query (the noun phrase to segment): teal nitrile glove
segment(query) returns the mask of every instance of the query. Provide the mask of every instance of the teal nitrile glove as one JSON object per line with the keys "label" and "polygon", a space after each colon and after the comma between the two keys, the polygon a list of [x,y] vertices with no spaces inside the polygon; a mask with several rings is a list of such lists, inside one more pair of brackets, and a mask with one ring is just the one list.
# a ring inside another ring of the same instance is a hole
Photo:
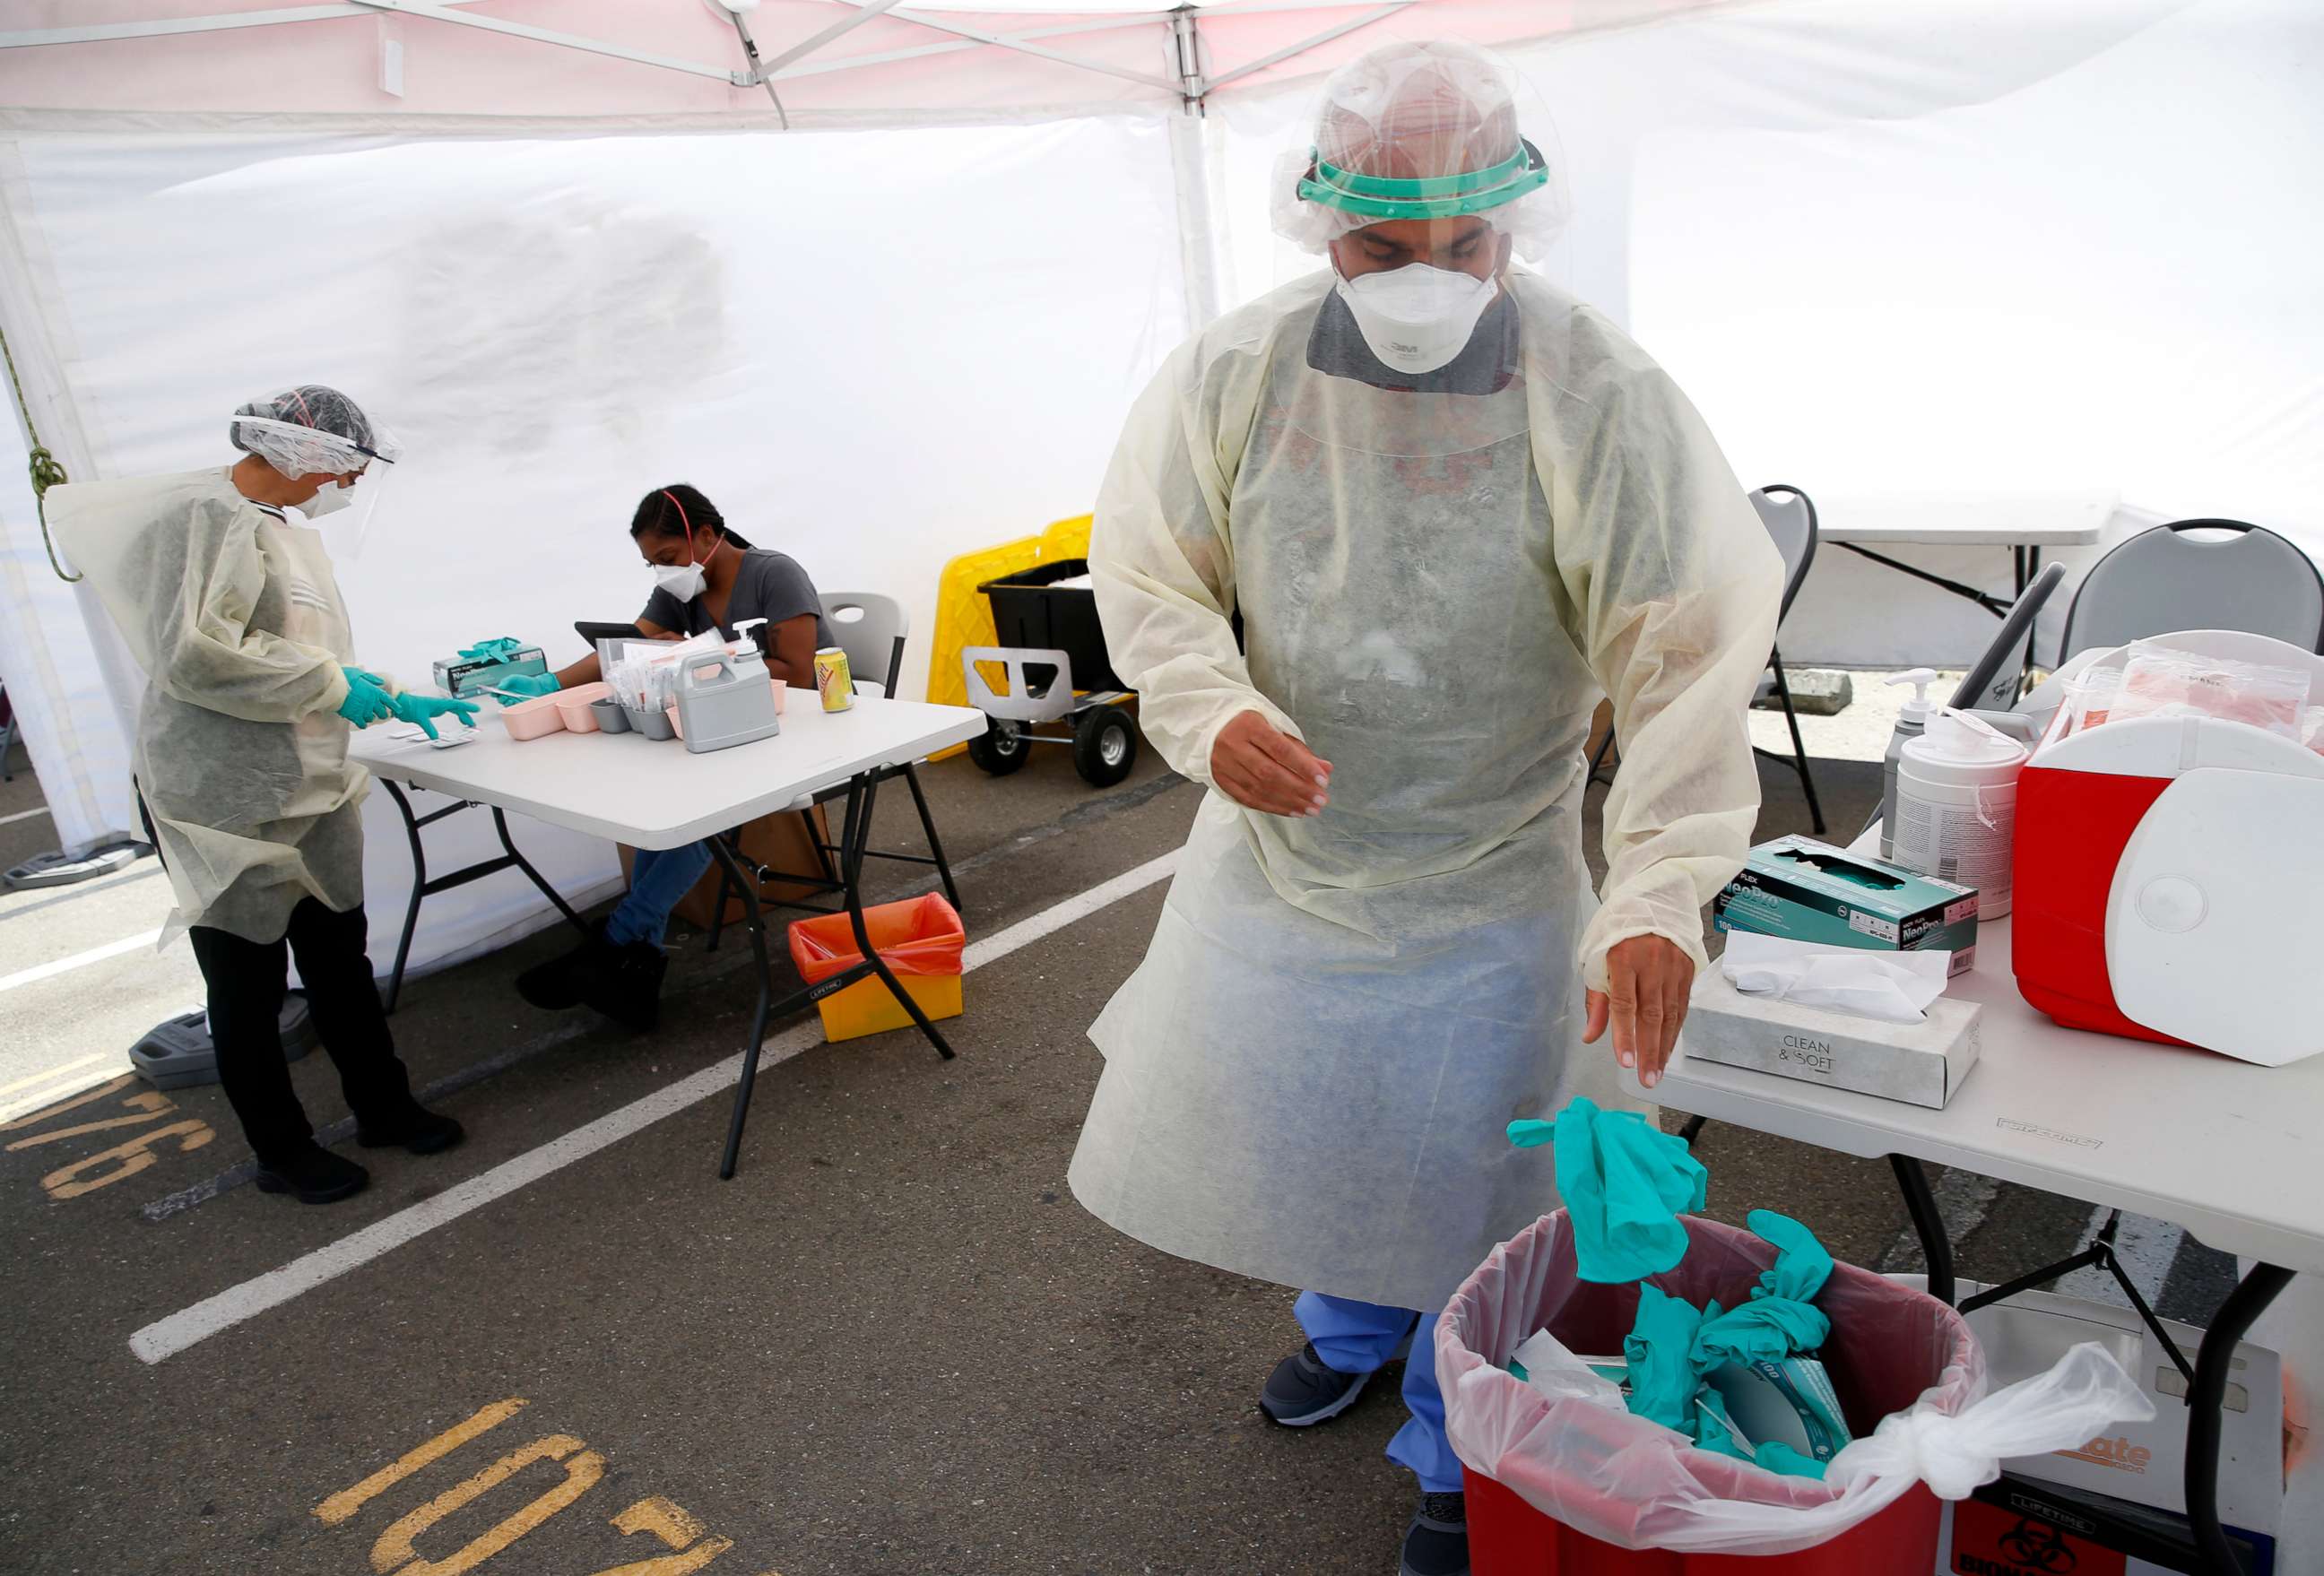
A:
{"label": "teal nitrile glove", "polygon": [[1762,1274],[1749,1301],[1716,1316],[1706,1316],[1697,1338],[1696,1363],[1706,1375],[1727,1361],[1775,1360],[1819,1349],[1830,1332],[1830,1318],[1812,1303],[1832,1271],[1833,1258],[1809,1228],[1792,1219],[1765,1209],[1749,1212],[1746,1221],[1751,1230],[1778,1249],[1777,1264]]}
{"label": "teal nitrile glove", "polygon": [[441,715],[456,714],[466,726],[474,727],[477,705],[474,702],[407,692],[392,698],[392,714],[403,722],[418,723],[431,740],[438,736],[433,719]]}
{"label": "teal nitrile glove", "polygon": [[477,660],[512,654],[522,649],[522,642],[512,637],[498,637],[483,640],[470,647],[461,649],[457,654],[461,659]]}
{"label": "teal nitrile glove", "polygon": [[555,693],[561,689],[561,682],[555,674],[513,676],[500,681],[495,687],[511,692],[534,697]]}
{"label": "teal nitrile glove", "polygon": [[1628,1411],[1692,1436],[1696,1433],[1694,1399],[1702,1379],[1692,1360],[1697,1334],[1705,1316],[1704,1312],[1649,1285],[1641,1285],[1634,1328],[1623,1343],[1631,1384],[1625,1402]]}
{"label": "teal nitrile glove", "polygon": [[1510,1142],[1522,1147],[1554,1142],[1556,1179],[1573,1229],[1580,1278],[1600,1284],[1624,1284],[1668,1271],[1683,1260],[1688,1241],[1677,1212],[1702,1210],[1707,1197],[1707,1172],[1676,1135],[1665,1135],[1637,1113],[1603,1111],[1586,1097],[1577,1097],[1558,1113],[1554,1124],[1528,1120],[1512,1121],[1507,1129]]}
{"label": "teal nitrile glove", "polygon": [[376,677],[358,668],[343,667],[348,691],[337,708],[338,714],[357,728],[363,728],[393,715],[393,698]]}

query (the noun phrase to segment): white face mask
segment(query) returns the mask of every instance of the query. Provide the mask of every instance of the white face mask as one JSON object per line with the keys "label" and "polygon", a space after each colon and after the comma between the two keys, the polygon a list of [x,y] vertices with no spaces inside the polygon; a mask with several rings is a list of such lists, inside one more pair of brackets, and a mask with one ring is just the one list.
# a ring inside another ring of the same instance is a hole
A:
{"label": "white face mask", "polygon": [[312,498],[296,506],[310,524],[325,516],[348,507],[352,501],[352,490],[335,481],[324,483]]}
{"label": "white face mask", "polygon": [[682,604],[689,602],[701,594],[706,585],[704,567],[698,564],[689,563],[679,566],[651,566],[658,587]]}
{"label": "white face mask", "polygon": [[1378,359],[1391,369],[1416,373],[1432,372],[1447,364],[1464,348],[1498,290],[1496,281],[1416,262],[1396,270],[1337,280],[1336,291],[1350,309],[1368,346]]}

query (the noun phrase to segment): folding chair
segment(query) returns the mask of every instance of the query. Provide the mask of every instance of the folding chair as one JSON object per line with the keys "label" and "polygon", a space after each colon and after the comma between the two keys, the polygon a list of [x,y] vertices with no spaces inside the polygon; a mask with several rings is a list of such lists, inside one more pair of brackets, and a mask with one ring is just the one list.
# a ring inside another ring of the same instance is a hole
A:
{"label": "folding chair", "polygon": [[[1779,552],[1784,567],[1784,583],[1779,608],[1778,629],[1805,579],[1815,556],[1818,540],[1817,513],[1812,501],[1800,488],[1778,483],[1752,492],[1748,497]],[[1755,753],[1789,767],[1799,776],[1811,814],[1812,829],[1821,835],[1826,829],[1778,647],[1771,650],[1769,667],[1791,735],[1793,753],[1788,757],[1755,747]],[[1591,762],[1591,780],[1595,780],[1616,743],[1610,730]]]}
{"label": "folding chair", "polygon": [[2058,664],[2086,650],[2116,647],[2138,639],[2192,629],[2219,629],[2262,634],[2324,654],[2324,578],[2300,546],[2264,528],[2225,519],[2191,519],[2153,527],[2115,547],[2085,575],[2069,607]]}
{"label": "folding chair", "polygon": [[[824,616],[847,659],[859,692],[892,696],[900,680],[908,623],[904,608],[895,598],[874,593],[834,593],[821,595]],[[799,813],[822,868],[817,877],[760,869],[759,877],[835,894],[844,889],[832,857],[843,849],[827,841],[815,814],[821,805],[847,798],[850,786],[843,783],[793,804],[788,810]],[[936,868],[947,899],[957,911],[963,905],[914,762],[881,770],[876,780],[902,777],[910,789],[931,853],[925,855],[862,849],[862,856]],[[732,877],[723,876],[708,945],[716,947],[732,888]],[[786,904],[789,907],[814,908],[809,904]]]}

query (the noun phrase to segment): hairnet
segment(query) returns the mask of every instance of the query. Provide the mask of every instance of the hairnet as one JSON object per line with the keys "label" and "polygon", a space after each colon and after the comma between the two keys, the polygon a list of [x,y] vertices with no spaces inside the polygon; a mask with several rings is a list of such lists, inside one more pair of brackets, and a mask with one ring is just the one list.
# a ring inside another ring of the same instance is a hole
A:
{"label": "hairnet", "polygon": [[300,385],[239,407],[229,427],[229,438],[236,448],[261,456],[288,479],[361,470],[374,458],[394,462],[402,447],[384,429],[373,422],[351,399],[337,391],[323,385]]}
{"label": "hairnet", "polygon": [[1546,119],[1521,131],[1517,75],[1508,65],[1463,42],[1441,41],[1392,43],[1368,52],[1332,75],[1317,113],[1313,144],[1284,154],[1272,192],[1274,228],[1305,251],[1321,253],[1336,236],[1387,219],[1482,214],[1527,256],[1544,251],[1563,227],[1569,207]]}

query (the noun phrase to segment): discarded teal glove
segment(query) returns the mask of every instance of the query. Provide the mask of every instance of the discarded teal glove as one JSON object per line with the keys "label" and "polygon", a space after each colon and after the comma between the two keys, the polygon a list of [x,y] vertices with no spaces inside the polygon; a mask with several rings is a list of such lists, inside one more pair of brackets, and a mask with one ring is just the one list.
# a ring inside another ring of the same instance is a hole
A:
{"label": "discarded teal glove", "polygon": [[473,727],[478,706],[475,702],[418,694],[407,691],[393,697],[392,703],[392,714],[401,721],[420,725],[430,739],[438,737],[433,718],[447,714],[456,714],[466,726]]}
{"label": "discarded teal glove", "polygon": [[348,667],[342,669],[347,683],[347,693],[337,709],[339,715],[357,728],[366,727],[393,714],[393,698],[378,677],[359,668]]}
{"label": "discarded teal glove", "polygon": [[561,682],[555,674],[519,675],[500,680],[494,687],[512,693],[536,697],[558,692],[561,687]]}
{"label": "discarded teal glove", "polygon": [[1773,1211],[1758,1210],[1746,1217],[1750,1230],[1778,1249],[1776,1264],[1762,1275],[1748,1301],[1729,1311],[1714,1301],[1701,1310],[1649,1285],[1641,1285],[1634,1327],[1623,1344],[1631,1383],[1626,1404],[1630,1412],[1687,1434],[1702,1449],[1746,1460],[1779,1473],[1821,1479],[1826,1465],[1775,1441],[1747,1449],[1734,1435],[1722,1408],[1697,1405],[1707,1376],[1729,1361],[1775,1360],[1818,1349],[1830,1333],[1830,1318],[1808,1301],[1821,1292],[1833,1267],[1833,1258],[1806,1226]]}
{"label": "discarded teal glove", "polygon": [[1702,1374],[1694,1365],[1693,1356],[1705,1312],[1652,1286],[1641,1284],[1635,1325],[1623,1342],[1630,1385],[1625,1403],[1631,1413],[1691,1435],[1696,1434],[1694,1397],[1702,1387]]}
{"label": "discarded teal glove", "polygon": [[1557,1115],[1554,1123],[1513,1120],[1508,1127],[1508,1141],[1522,1147],[1554,1142],[1556,1178],[1574,1233],[1580,1279],[1603,1284],[1624,1284],[1669,1271],[1683,1259],[1688,1240],[1676,1213],[1704,1208],[1709,1173],[1691,1154],[1683,1138],[1663,1133],[1637,1113],[1602,1111],[1585,1097],[1575,1097]]}

